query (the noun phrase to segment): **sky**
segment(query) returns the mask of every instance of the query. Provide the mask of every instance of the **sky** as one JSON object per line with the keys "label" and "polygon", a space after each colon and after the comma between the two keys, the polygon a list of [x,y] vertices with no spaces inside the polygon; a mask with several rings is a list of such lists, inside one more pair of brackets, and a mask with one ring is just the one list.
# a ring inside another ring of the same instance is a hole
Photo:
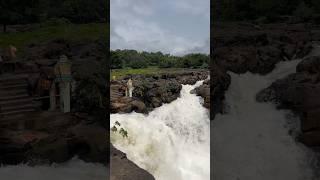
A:
{"label": "sky", "polygon": [[174,55],[182,55],[190,53],[204,53],[209,54],[210,42],[210,0],[110,0],[111,25],[111,29],[110,33],[111,37],[110,44],[112,50],[119,49],[133,49],[139,51],[157,52],[159,51]]}

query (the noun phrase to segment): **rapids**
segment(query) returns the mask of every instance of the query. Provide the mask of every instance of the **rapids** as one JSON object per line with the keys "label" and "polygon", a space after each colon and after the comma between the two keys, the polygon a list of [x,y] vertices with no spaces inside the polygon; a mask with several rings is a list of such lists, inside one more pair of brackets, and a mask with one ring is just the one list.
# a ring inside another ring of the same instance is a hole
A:
{"label": "rapids", "polygon": [[128,158],[142,168],[149,172],[158,180],[210,180],[210,128],[209,111],[201,105],[202,98],[190,93],[191,90],[201,85],[204,81],[199,81],[194,85],[183,85],[180,97],[176,100],[168,104],[165,104],[146,115],[140,114],[134,112],[129,114],[111,114],[110,128],[117,122],[129,133],[127,138],[122,137],[119,133],[115,132],[111,133],[111,142],[117,148],[127,154]]}
{"label": "rapids", "polygon": [[[211,161],[213,161],[213,176],[215,180],[310,180],[314,178],[313,165],[314,153],[302,144],[295,140],[295,136],[299,131],[299,118],[295,116],[288,110],[278,110],[273,103],[258,103],[255,98],[256,94],[261,90],[267,87],[276,80],[295,72],[296,66],[301,60],[279,62],[276,67],[270,74],[263,76],[251,73],[247,73],[239,75],[230,73],[232,79],[231,84],[226,94],[227,113],[222,115],[218,114],[211,124],[213,155]],[[289,131],[293,132],[290,135]]]}

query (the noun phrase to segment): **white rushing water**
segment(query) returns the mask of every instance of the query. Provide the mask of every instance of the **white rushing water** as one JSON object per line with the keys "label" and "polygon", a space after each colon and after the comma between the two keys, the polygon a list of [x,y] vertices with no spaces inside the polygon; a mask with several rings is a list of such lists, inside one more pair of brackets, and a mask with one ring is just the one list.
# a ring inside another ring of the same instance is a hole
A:
{"label": "white rushing water", "polygon": [[181,97],[169,104],[165,104],[146,115],[140,114],[134,112],[129,114],[112,114],[110,127],[114,125],[117,120],[128,133],[128,138],[124,138],[118,133],[111,133],[111,141],[115,147],[127,154],[127,157],[139,166],[154,175],[157,180],[210,180],[210,127],[209,112],[201,104],[201,98],[189,92],[196,87],[201,85],[203,81],[199,81],[194,85],[183,85],[181,92]]}
{"label": "white rushing water", "polygon": [[106,180],[107,174],[107,167],[100,164],[86,163],[78,159],[74,159],[66,163],[47,166],[39,166],[31,167],[26,165],[10,166],[0,167],[0,179],[3,180]]}
{"label": "white rushing water", "polygon": [[274,104],[270,103],[258,103],[255,99],[256,94],[261,90],[267,87],[276,80],[295,72],[296,65],[301,61],[297,60],[279,63],[275,69],[269,74],[264,76],[248,73],[240,75],[230,73],[232,78],[230,87],[226,93],[226,103],[229,108],[227,113],[223,115],[217,115],[215,119],[211,124],[213,145],[213,176],[215,180],[309,180],[313,179],[313,169],[311,165],[313,153],[300,143],[295,141],[294,137],[287,132],[290,130],[299,130],[299,119],[291,114],[290,111],[281,110],[277,110]]}

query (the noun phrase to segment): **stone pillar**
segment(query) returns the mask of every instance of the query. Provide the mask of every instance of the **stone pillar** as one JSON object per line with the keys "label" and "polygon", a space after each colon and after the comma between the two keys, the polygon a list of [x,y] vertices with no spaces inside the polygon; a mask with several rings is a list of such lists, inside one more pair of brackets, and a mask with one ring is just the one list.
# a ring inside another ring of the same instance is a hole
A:
{"label": "stone pillar", "polygon": [[60,97],[59,95],[60,101],[59,100],[60,103],[60,111],[63,112],[64,110],[64,82],[60,82],[59,85]]}
{"label": "stone pillar", "polygon": [[64,107],[63,112],[65,113],[70,112],[70,98],[71,100],[70,93],[70,82],[65,82],[64,97],[63,95],[64,99]]}
{"label": "stone pillar", "polygon": [[56,89],[55,82],[53,82],[51,86],[50,93],[50,111],[55,111],[56,109]]}
{"label": "stone pillar", "polygon": [[129,90],[129,97],[133,98],[132,97],[133,87],[130,87]]}
{"label": "stone pillar", "polygon": [[61,111],[65,113],[70,112],[70,97],[71,99],[70,94],[70,82],[60,82],[60,107]]}

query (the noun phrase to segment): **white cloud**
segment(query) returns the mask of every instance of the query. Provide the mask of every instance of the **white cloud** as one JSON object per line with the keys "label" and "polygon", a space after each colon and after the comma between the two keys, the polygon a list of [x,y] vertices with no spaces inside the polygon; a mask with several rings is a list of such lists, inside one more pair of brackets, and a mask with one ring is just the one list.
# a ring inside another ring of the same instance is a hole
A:
{"label": "white cloud", "polygon": [[[134,49],[140,51],[160,51],[167,53],[178,55],[181,55],[193,52],[209,53],[209,47],[205,41],[209,41],[209,34],[207,39],[200,39],[196,41],[189,39],[184,36],[184,32],[179,33],[170,31],[163,26],[159,22],[147,19],[151,15],[156,15],[161,16],[161,14],[156,14],[156,9],[155,0],[111,0],[111,49]],[[177,4],[178,7],[172,5],[173,8],[189,8],[188,6]],[[200,10],[194,10],[193,13],[200,15]],[[177,3],[181,0],[175,0]],[[189,27],[192,27],[191,23]]]}
{"label": "white cloud", "polygon": [[170,1],[170,2],[177,11],[183,13],[188,13],[190,14],[203,16],[207,18],[211,17],[210,16],[210,1],[208,0],[172,0],[174,1]]}

